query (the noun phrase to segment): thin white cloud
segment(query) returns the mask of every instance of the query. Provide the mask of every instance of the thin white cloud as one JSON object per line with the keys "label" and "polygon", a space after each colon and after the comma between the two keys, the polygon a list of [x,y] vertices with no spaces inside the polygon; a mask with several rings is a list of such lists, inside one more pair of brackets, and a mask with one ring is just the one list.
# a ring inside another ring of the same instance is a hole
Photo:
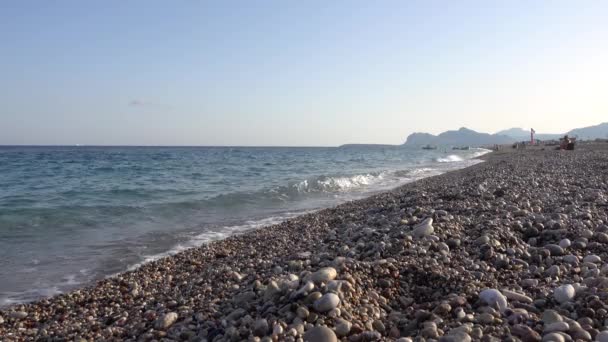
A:
{"label": "thin white cloud", "polygon": [[132,107],[148,107],[152,108],[169,109],[172,107],[169,105],[157,103],[150,101],[138,99],[133,99],[129,101],[128,105]]}

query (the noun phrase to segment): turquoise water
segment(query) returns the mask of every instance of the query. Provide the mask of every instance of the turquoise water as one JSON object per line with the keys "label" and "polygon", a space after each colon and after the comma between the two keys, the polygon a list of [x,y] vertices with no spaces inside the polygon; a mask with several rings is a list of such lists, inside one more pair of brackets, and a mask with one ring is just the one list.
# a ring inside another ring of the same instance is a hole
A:
{"label": "turquoise water", "polygon": [[268,224],[279,222],[295,215],[358,198],[424,177],[471,165],[486,150],[454,151],[428,151],[398,147],[294,148],[202,147],[0,147],[0,305],[31,300],[59,293],[104,277],[134,268],[143,263],[200,244]]}

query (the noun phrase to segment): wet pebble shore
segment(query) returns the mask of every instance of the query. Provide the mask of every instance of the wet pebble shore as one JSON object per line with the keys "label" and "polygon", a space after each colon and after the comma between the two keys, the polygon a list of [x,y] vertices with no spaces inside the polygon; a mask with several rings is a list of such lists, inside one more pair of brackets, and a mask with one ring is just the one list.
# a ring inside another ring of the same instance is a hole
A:
{"label": "wet pebble shore", "polygon": [[486,156],[486,162],[465,169],[429,178],[359,201],[351,202],[177,254],[77,291],[32,303],[10,307],[0,311],[0,340],[86,341],[369,341],[608,341],[608,146],[588,144],[574,151],[537,150],[496,152]]}

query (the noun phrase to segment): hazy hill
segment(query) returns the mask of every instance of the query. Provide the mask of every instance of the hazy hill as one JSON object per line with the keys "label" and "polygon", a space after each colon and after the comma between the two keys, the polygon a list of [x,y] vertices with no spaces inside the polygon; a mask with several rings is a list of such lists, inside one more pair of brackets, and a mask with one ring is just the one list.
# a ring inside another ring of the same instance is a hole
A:
{"label": "hazy hill", "polygon": [[[512,128],[510,129],[503,130],[496,133],[498,135],[503,135],[511,137],[518,141],[528,141],[530,138],[530,130],[525,130],[521,128]],[[565,134],[553,134],[535,133],[535,139],[542,140],[552,140],[557,139],[563,136]]]}
{"label": "hazy hill", "polygon": [[566,133],[570,136],[575,136],[583,140],[590,140],[598,138],[604,139],[608,138],[608,122],[604,123],[597,125],[574,129]]}
{"label": "hazy hill", "polygon": [[499,144],[507,144],[512,143],[517,140],[505,135],[482,133],[463,127],[458,130],[453,130],[444,132],[436,136],[428,133],[414,133],[408,136],[405,145],[424,145],[428,144],[435,145],[450,145],[455,146],[466,145],[475,146]]}
{"label": "hazy hill", "polygon": [[[408,136],[404,145],[412,146],[439,145],[464,146],[462,145],[475,146],[501,144],[508,144],[520,141],[529,141],[530,137],[530,132],[521,128],[512,128],[500,131],[494,134],[482,133],[463,127],[458,130],[450,130],[437,135],[419,132],[413,133]],[[597,138],[608,139],[608,122],[597,125],[574,129],[566,133],[556,134],[547,134],[539,133],[535,134],[535,138],[539,140],[552,140],[561,138],[565,134],[584,140],[592,140]]]}
{"label": "hazy hill", "polygon": [[415,132],[417,133],[413,133],[408,136],[404,145],[417,145],[436,144],[437,138],[437,136],[427,133],[421,133]]}
{"label": "hazy hill", "polygon": [[526,135],[529,136],[529,131],[527,131],[521,128],[512,128],[508,129],[502,130],[494,134],[504,135],[509,136],[514,138],[518,138],[526,136]]}

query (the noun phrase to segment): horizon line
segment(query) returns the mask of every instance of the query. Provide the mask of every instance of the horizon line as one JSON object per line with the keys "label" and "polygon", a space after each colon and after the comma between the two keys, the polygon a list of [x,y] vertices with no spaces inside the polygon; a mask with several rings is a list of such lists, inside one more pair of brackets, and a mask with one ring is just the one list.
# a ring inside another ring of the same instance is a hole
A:
{"label": "horizon line", "polygon": [[138,145],[124,144],[110,145],[94,144],[90,145],[84,144],[0,144],[0,148],[3,147],[207,147],[230,148],[241,148],[245,147],[250,148],[284,148],[288,147],[313,148],[326,148],[339,147],[345,145],[375,145],[398,146],[403,146],[399,144],[359,143],[345,143],[347,144],[335,145]]}

